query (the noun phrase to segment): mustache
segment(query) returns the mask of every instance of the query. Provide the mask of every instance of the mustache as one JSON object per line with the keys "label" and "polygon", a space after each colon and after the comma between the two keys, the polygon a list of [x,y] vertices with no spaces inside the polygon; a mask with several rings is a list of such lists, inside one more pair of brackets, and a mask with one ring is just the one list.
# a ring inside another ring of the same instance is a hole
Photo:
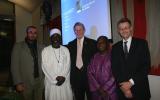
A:
{"label": "mustache", "polygon": [[56,41],[51,41],[52,44],[61,44],[61,41],[60,41],[54,40]]}

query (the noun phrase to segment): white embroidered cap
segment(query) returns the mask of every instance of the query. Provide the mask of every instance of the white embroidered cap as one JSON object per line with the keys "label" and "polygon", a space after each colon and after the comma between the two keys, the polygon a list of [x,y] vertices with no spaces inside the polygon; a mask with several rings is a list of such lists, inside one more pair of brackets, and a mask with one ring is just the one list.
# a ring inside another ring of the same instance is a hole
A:
{"label": "white embroidered cap", "polygon": [[50,37],[56,33],[60,35],[61,35],[61,31],[57,28],[54,28],[50,30]]}

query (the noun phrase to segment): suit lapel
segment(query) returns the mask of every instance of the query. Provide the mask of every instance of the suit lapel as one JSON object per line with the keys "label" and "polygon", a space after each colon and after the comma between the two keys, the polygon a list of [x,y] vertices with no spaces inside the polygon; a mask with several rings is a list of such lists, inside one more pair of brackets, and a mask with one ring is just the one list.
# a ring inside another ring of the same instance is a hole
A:
{"label": "suit lapel", "polygon": [[22,50],[24,50],[30,55],[31,55],[30,50],[28,46],[25,42],[22,43],[25,45],[22,45],[22,48],[25,48]]}
{"label": "suit lapel", "polygon": [[129,53],[128,57],[130,58],[134,53],[136,47],[135,43],[136,45],[135,40],[133,37],[131,43]]}
{"label": "suit lapel", "polygon": [[84,59],[86,50],[87,49],[86,45],[87,47],[87,38],[84,37],[83,45],[82,54],[82,59]]}
{"label": "suit lapel", "polygon": [[75,39],[72,43],[71,48],[70,48],[72,52],[70,53],[74,55],[70,55],[74,58],[72,59],[76,61],[77,53],[77,39]]}
{"label": "suit lapel", "polygon": [[73,49],[74,47],[73,51],[74,49],[76,53],[75,53],[77,56],[77,39],[75,39],[75,41],[73,43]]}
{"label": "suit lapel", "polygon": [[[42,46],[40,46],[37,42],[37,50],[38,56],[37,54],[38,58],[39,58],[40,58],[41,54]],[[39,59],[38,59],[38,60],[39,60]]]}
{"label": "suit lapel", "polygon": [[125,58],[125,56],[123,48],[123,41],[120,41],[119,47],[120,53],[123,58],[124,60]]}

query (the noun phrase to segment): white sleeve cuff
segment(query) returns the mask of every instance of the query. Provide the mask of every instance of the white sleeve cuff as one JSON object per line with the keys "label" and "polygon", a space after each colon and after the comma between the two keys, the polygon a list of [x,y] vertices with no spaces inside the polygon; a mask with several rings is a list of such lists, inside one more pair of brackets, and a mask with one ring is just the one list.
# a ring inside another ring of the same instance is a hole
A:
{"label": "white sleeve cuff", "polygon": [[57,82],[57,80],[53,81],[53,84],[56,84]]}
{"label": "white sleeve cuff", "polygon": [[134,83],[134,82],[132,78],[128,81],[132,84],[133,87]]}

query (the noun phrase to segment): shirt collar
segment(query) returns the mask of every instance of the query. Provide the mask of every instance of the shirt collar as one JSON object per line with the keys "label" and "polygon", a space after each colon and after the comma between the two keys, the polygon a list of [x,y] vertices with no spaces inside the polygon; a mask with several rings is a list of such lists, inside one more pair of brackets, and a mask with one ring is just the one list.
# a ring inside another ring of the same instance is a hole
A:
{"label": "shirt collar", "polygon": [[123,39],[123,45],[124,47],[124,42],[128,41],[127,42],[127,47],[129,48],[127,48],[129,52],[130,49],[132,38],[131,36],[126,40]]}
{"label": "shirt collar", "polygon": [[[80,38],[82,39],[79,39],[82,46],[83,46],[84,37]],[[78,42],[78,39],[77,40]]]}
{"label": "shirt collar", "polygon": [[126,40],[123,39],[123,43],[127,41],[127,45],[129,43],[130,45],[132,38],[131,36]]}

